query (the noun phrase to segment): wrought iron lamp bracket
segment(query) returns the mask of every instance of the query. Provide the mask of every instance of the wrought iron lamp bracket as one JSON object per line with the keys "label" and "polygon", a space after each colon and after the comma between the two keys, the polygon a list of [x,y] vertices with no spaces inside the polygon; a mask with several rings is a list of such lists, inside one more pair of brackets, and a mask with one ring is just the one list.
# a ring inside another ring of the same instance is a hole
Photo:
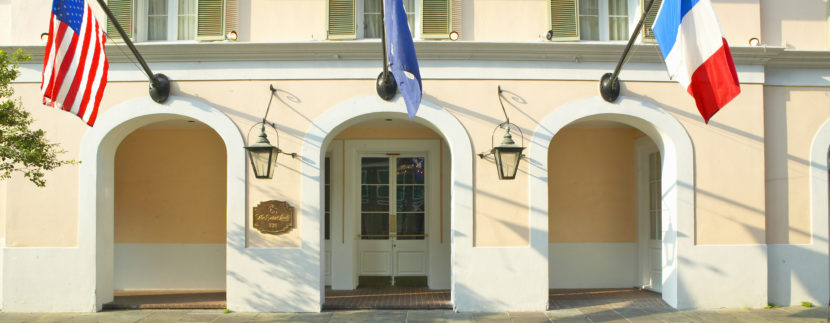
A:
{"label": "wrought iron lamp bracket", "polygon": [[[491,148],[489,151],[476,154],[482,159],[495,153],[495,139],[496,131],[500,128],[506,129],[508,135],[513,128],[518,130],[520,134],[521,142],[521,147],[525,147],[524,142],[524,136],[521,128],[517,125],[509,121],[509,117],[506,112],[503,102],[502,95],[503,91],[499,84],[498,89],[498,96],[501,107],[505,117],[506,121],[498,125],[493,131],[491,138]],[[521,154],[520,157],[524,159],[527,155]]]}

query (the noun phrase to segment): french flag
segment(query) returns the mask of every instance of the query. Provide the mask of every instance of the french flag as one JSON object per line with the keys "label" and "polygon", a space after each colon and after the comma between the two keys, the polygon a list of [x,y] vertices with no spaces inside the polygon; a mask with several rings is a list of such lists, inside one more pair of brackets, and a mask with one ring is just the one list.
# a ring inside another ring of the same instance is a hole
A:
{"label": "french flag", "polygon": [[734,63],[726,40],[723,35],[710,0],[664,0],[652,28],[671,78],[679,82],[694,98],[699,111],[706,123],[720,109],[728,103],[740,93],[739,83]]}

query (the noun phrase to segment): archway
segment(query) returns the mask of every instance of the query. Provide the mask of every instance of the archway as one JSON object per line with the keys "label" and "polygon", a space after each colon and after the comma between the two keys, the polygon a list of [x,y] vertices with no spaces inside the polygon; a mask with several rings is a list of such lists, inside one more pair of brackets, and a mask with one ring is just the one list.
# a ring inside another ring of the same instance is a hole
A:
{"label": "archway", "polygon": [[[545,257],[549,257],[548,242],[548,158],[550,141],[565,127],[577,121],[593,121],[600,120],[618,122],[637,129],[652,139],[659,149],[663,164],[661,184],[662,188],[662,295],[664,301],[674,307],[678,307],[678,244],[692,245],[694,206],[693,150],[690,138],[680,123],[665,111],[644,101],[623,97],[616,103],[609,103],[596,96],[574,102],[556,109],[541,121],[532,139],[529,154],[532,165],[529,170],[530,176],[531,232],[531,244],[538,250],[544,250]],[[548,276],[543,279],[545,287],[549,286]]]}
{"label": "archway", "polygon": [[114,205],[112,195],[114,188],[114,161],[116,149],[125,137],[137,129],[152,123],[168,120],[187,119],[201,122],[218,134],[224,144],[226,155],[226,195],[227,242],[228,250],[244,245],[245,185],[246,171],[244,145],[238,128],[226,115],[217,109],[197,100],[173,96],[164,104],[158,104],[145,97],[122,103],[102,114],[95,125],[83,139],[80,156],[82,163],[80,167],[79,201],[79,247],[89,269],[84,280],[96,292],[90,293],[95,309],[100,310],[103,304],[112,301],[114,285]]}
{"label": "archway", "polygon": [[[302,155],[310,160],[303,164],[303,211],[304,230],[313,230],[316,234],[303,235],[303,248],[309,245],[310,251],[320,256],[319,276],[320,306],[323,302],[325,269],[324,240],[324,184],[321,180],[321,171],[326,155],[326,149],[338,134],[343,130],[367,120],[401,119],[405,110],[403,99],[399,97],[391,102],[386,102],[374,95],[356,98],[337,105],[316,119],[304,138]],[[472,172],[470,167],[473,155],[469,137],[461,123],[451,114],[439,106],[424,100],[413,122],[430,129],[443,137],[451,154],[449,186],[449,204],[450,214],[446,214],[452,224],[452,230],[447,233],[451,256],[457,253],[459,247],[466,239],[471,247],[472,217]],[[452,288],[452,297],[455,298],[454,277],[455,264],[450,264],[450,273],[445,284]],[[313,240],[309,237],[320,238]]]}

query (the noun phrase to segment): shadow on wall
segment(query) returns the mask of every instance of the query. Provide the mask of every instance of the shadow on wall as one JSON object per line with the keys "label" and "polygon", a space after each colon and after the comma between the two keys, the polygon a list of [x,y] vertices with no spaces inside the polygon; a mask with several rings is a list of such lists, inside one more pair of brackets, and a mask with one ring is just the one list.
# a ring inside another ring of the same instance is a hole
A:
{"label": "shadow on wall", "polygon": [[[290,290],[276,290],[271,286],[264,285],[239,272],[235,272],[229,269],[227,273],[229,286],[232,283],[247,286],[247,290],[252,291],[243,301],[251,308],[255,309],[284,308],[301,307],[306,308],[319,306],[321,304],[298,304],[308,299],[304,292],[310,288],[317,291],[318,287],[304,282],[311,282],[316,281],[315,272],[309,272],[306,268],[313,268],[308,256],[295,256],[279,257],[278,261],[270,261],[250,252],[246,252],[244,235],[237,232],[244,232],[245,228],[238,225],[229,230],[228,248],[240,254],[245,258],[244,262],[255,264],[266,275],[272,277],[280,277],[291,282],[294,288]],[[235,298],[230,293],[234,290],[229,290],[228,300]],[[273,300],[279,300],[276,304]],[[302,254],[298,251],[297,255]],[[232,231],[237,233],[233,235]]]}

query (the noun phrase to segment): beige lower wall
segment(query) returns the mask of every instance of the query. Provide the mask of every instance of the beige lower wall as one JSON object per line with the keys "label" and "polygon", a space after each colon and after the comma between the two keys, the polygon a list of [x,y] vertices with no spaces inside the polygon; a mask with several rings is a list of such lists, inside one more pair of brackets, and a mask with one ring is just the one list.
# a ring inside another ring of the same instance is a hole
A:
{"label": "beige lower wall", "polygon": [[811,159],[810,152],[813,140],[820,127],[830,118],[830,111],[825,107],[830,106],[830,95],[827,88],[809,87],[765,87],[765,97],[767,157],[767,242],[773,244],[802,244],[810,242],[811,225],[810,214],[810,188],[809,175]]}
{"label": "beige lower wall", "polygon": [[637,191],[634,140],[644,134],[632,127],[610,128],[574,128],[568,127],[559,132],[550,143],[548,159],[549,217],[549,242],[637,242]]}
{"label": "beige lower wall", "polygon": [[114,233],[115,243],[130,244],[152,243],[205,244],[225,243],[226,226],[226,155],[224,143],[214,131],[208,128],[186,129],[156,129],[151,125],[146,128],[138,129],[126,137],[118,147],[115,158],[115,228]]}

